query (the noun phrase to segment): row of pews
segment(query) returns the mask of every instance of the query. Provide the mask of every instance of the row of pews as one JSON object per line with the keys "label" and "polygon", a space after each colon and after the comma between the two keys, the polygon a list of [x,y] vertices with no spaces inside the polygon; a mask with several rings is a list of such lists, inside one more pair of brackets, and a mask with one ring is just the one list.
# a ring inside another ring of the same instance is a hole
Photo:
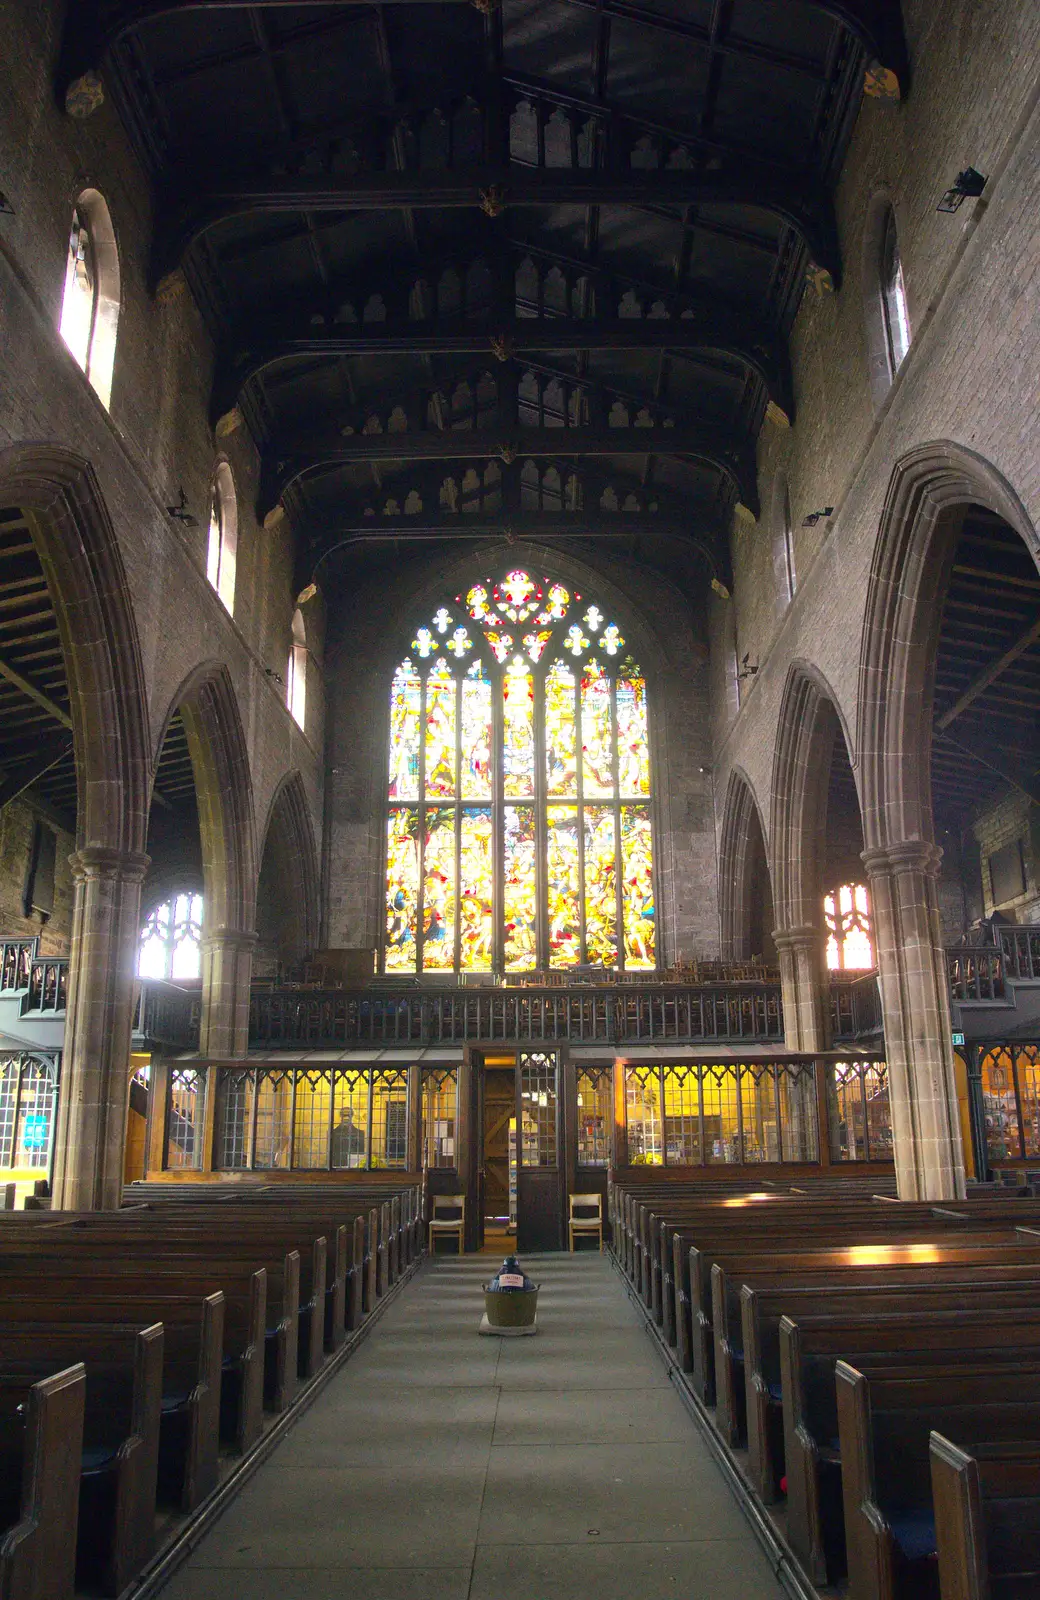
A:
{"label": "row of pews", "polygon": [[135,1184],[117,1213],[9,1212],[0,1213],[0,1595],[6,1600],[64,1600],[75,1592],[118,1596],[151,1560],[161,1542],[201,1506],[236,1460],[254,1448],[273,1419],[288,1408],[424,1248],[420,1192],[395,1178],[348,1185]]}
{"label": "row of pews", "polygon": [[1040,1241],[1040,1201],[986,1191],[944,1205],[900,1202],[865,1183],[805,1180],[800,1192],[766,1188],[749,1194],[746,1179],[658,1183],[642,1176],[612,1184],[608,1199],[614,1251],[700,1404],[804,1576],[818,1587],[846,1584],[850,1600],[1022,1600],[1040,1595]]}

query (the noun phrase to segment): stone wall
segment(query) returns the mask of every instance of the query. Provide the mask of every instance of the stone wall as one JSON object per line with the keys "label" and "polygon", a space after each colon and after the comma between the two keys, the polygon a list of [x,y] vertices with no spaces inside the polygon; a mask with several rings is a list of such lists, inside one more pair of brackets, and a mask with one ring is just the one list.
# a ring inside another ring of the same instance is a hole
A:
{"label": "stone wall", "polygon": [[[301,772],[316,838],[322,822],[323,699],[315,681],[304,735],[285,709],[284,683],[294,602],[291,536],[285,525],[262,529],[255,516],[258,457],[244,425],[216,438],[208,417],[213,350],[201,315],[179,273],[152,294],[147,275],[153,219],[148,185],[110,102],[84,121],[60,113],[53,94],[53,71],[65,6],[62,0],[14,0],[0,11],[0,60],[18,67],[0,74],[0,186],[15,212],[0,219],[0,496],[4,448],[57,442],[91,464],[116,531],[142,657],[154,757],[184,685],[208,668],[224,667],[230,676],[247,746],[252,810],[259,841],[276,788],[290,770]],[[57,335],[69,233],[75,199],[87,186],[99,190],[109,206],[119,251],[122,295],[111,404],[107,412]],[[211,480],[221,457],[231,466],[236,488],[238,543],[234,615],[230,618],[205,576]],[[176,521],[165,508],[178,502],[182,489],[192,523]],[[0,904],[7,913],[13,891],[4,871]]]}
{"label": "stone wall", "polygon": [[[734,529],[734,598],[713,602],[711,634],[716,816],[719,827],[730,770],[747,773],[769,830],[777,721],[785,683],[792,664],[808,662],[820,671],[850,732],[854,770],[861,784],[858,720],[859,660],[870,565],[893,468],[912,448],[952,440],[980,456],[1002,474],[1035,523],[1040,519],[1040,460],[1035,437],[1035,375],[1040,363],[1037,280],[1040,269],[1040,174],[1035,157],[1040,131],[1035,68],[1040,48],[1040,11],[1027,0],[956,0],[941,8],[926,0],[903,0],[912,64],[911,88],[902,105],[864,99],[836,197],[844,265],[844,286],[833,296],[807,290],[791,341],[797,418],[789,430],[766,421],[758,448],[763,519],[756,527],[742,520]],[[871,381],[871,319],[877,315],[873,249],[878,197],[889,197],[896,212],[913,335],[910,352],[880,404]],[[784,480],[790,488],[798,592],[789,606],[779,593],[776,554]],[[947,216],[934,208],[960,168],[970,163],[989,178],[984,197]],[[729,683],[734,650],[759,661],[759,673],[743,684],[738,712]],[[806,528],[805,517],[829,505],[834,514]]]}

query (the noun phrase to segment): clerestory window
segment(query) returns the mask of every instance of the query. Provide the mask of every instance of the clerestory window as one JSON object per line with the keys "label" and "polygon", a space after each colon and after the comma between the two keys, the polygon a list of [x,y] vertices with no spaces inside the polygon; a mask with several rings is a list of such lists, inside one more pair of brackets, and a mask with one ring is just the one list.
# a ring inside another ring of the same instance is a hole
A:
{"label": "clerestory window", "polygon": [[882,307],[890,379],[894,377],[909,350],[911,335],[908,304],[894,212],[889,206],[885,219],[882,239],[881,274]]}
{"label": "clerestory window", "polygon": [[656,964],[652,798],[646,683],[618,625],[605,610],[561,583],[516,569],[443,600],[412,634],[410,653],[394,674],[391,692],[386,871],[386,914],[381,965],[386,972],[526,972],[582,966],[648,971]]}
{"label": "clerestory window", "polygon": [[120,269],[112,222],[104,199],[96,190],[85,190],[78,201],[72,217],[59,328],[61,338],[105,407],[110,405],[120,302]]}
{"label": "clerestory window", "polygon": [[155,907],[149,915],[141,932],[138,963],[138,977],[178,982],[197,980],[201,973],[201,951],[203,900],[200,894],[182,893]]}

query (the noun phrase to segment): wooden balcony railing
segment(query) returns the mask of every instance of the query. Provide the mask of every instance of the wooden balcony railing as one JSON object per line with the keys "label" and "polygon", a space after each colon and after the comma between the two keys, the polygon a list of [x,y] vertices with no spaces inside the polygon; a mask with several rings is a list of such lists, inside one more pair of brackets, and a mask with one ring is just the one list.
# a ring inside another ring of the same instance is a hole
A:
{"label": "wooden balcony railing", "polygon": [[348,1047],[355,1044],[426,1045],[539,1040],[582,1043],[701,1042],[782,1042],[783,1032],[779,987],[767,984],[738,984],[694,987],[647,984],[641,987],[560,989],[367,988],[363,989],[255,991],[250,1004],[250,1046],[263,1049]]}

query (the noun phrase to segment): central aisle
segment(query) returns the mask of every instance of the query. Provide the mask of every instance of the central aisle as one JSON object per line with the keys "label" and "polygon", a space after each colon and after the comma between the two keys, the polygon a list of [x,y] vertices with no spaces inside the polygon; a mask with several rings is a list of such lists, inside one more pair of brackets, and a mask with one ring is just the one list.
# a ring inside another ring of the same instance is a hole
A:
{"label": "central aisle", "polygon": [[617,1274],[603,1255],[524,1257],[525,1268],[542,1286],[537,1337],[505,1340],[478,1336],[482,1281],[496,1269],[489,1257],[428,1262],[164,1591],[163,1600],[547,1600],[779,1600],[782,1591],[679,1399]]}

